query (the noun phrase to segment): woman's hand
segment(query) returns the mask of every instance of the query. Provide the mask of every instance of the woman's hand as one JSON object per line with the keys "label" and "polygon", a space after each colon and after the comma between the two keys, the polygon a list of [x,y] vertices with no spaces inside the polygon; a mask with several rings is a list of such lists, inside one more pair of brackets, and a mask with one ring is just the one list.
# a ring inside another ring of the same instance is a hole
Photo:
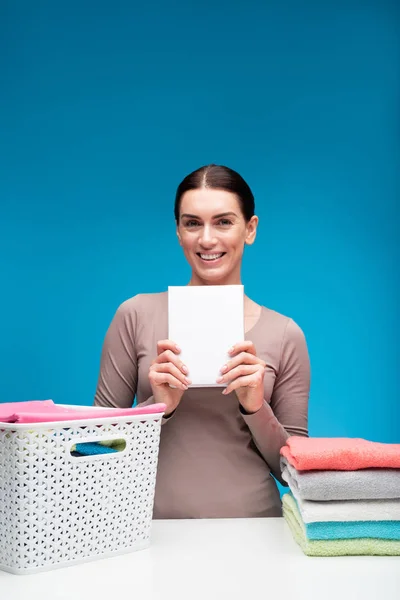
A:
{"label": "woman's hand", "polygon": [[244,410],[249,413],[257,412],[262,406],[264,398],[264,376],[266,367],[266,363],[257,357],[255,348],[253,343],[249,341],[243,341],[235,345],[229,352],[232,357],[221,370],[222,376],[217,379],[217,383],[229,383],[222,393],[227,394],[235,390],[239,401]]}
{"label": "woman's hand", "polygon": [[169,340],[164,340],[157,343],[157,358],[153,360],[149,370],[149,379],[153,394],[156,402],[166,404],[165,416],[171,414],[178,406],[184,393],[188,388],[191,382],[186,377],[188,370],[177,355],[180,353],[179,347],[173,342]]}

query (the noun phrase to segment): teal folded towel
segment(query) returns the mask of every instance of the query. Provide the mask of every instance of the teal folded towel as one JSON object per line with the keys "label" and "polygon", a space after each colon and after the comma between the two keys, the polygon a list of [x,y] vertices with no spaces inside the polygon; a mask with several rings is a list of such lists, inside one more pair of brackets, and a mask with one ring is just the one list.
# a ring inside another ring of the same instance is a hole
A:
{"label": "teal folded towel", "polygon": [[76,444],[74,451],[80,455],[85,456],[103,454],[109,454],[117,452],[117,449],[105,446],[95,442],[91,443],[87,442],[86,443]]}
{"label": "teal folded towel", "polygon": [[344,522],[328,521],[326,522],[319,522],[305,523],[306,532],[308,539],[313,540],[344,539],[371,538],[393,540],[400,540],[400,521],[348,521]]}

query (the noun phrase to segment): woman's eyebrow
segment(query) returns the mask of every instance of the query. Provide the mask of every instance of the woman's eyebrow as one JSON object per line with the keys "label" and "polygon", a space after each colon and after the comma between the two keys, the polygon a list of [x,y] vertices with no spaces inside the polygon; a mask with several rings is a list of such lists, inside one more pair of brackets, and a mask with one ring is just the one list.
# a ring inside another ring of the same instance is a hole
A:
{"label": "woman's eyebrow", "polygon": [[[237,216],[236,213],[232,212],[226,212],[216,215],[215,214],[212,218],[214,219],[223,217],[228,216]],[[200,219],[202,218],[196,215],[184,213],[184,214],[181,215],[181,218],[185,217],[188,218]]]}
{"label": "woman's eyebrow", "polygon": [[229,216],[238,216],[233,211],[229,211],[229,212],[222,213],[214,216],[213,218],[219,218]]}

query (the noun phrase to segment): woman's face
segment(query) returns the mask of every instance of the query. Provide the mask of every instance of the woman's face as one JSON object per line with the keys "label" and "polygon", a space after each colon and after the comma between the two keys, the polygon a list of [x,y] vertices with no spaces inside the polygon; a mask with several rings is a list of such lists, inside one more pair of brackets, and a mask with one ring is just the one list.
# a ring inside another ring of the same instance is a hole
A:
{"label": "woman's face", "polygon": [[245,244],[252,244],[255,238],[258,219],[255,215],[248,223],[242,213],[239,202],[235,194],[224,190],[205,188],[201,188],[185,192],[181,200],[179,224],[177,228],[177,234],[185,255],[192,269],[191,285],[232,285],[241,283],[240,271],[243,252]]}

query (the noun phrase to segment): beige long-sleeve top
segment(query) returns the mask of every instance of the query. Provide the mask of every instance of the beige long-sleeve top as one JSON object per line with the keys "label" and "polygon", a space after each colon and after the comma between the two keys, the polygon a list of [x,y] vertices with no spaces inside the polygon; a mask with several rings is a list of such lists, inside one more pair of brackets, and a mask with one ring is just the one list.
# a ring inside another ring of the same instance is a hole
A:
{"label": "beige long-sleeve top", "polygon": [[[225,396],[220,388],[190,388],[185,392],[174,414],[162,422],[154,508],[154,518],[204,518],[281,516],[281,505],[278,488],[271,473],[282,483],[279,462],[279,451],[289,435],[308,435],[308,402],[310,382],[310,367],[307,346],[303,332],[294,321],[263,306],[260,317],[244,338],[254,343],[258,357],[267,363],[264,381],[264,405],[257,413],[248,415],[241,410],[235,391]],[[150,404],[154,402],[148,376],[151,361],[157,356],[157,341],[168,338],[168,292],[154,294],[140,294],[124,302],[118,309],[108,329],[103,346],[99,378],[95,398],[96,406],[132,407],[135,396],[138,404]]]}

